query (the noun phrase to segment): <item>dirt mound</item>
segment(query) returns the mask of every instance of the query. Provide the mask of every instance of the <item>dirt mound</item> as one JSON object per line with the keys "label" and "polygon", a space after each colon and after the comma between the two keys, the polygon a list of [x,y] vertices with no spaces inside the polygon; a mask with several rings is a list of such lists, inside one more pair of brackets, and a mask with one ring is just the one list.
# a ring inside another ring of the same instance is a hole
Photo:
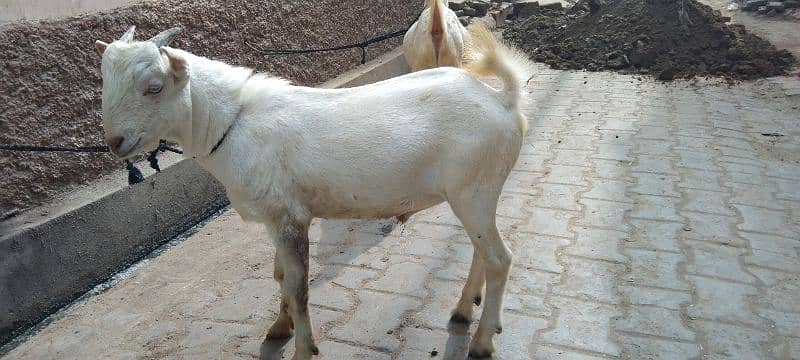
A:
{"label": "dirt mound", "polygon": [[[303,84],[319,83],[358,65],[361,58],[359,49],[297,56],[265,57],[255,47],[292,48],[324,47],[352,43],[404,28],[418,16],[421,5],[414,1],[402,2],[387,0],[352,0],[344,3],[337,0],[205,0],[199,1],[157,0],[144,2],[109,12],[52,21],[12,23],[0,29],[0,116],[0,143],[18,143],[80,145],[102,144],[102,130],[100,126],[100,58],[94,51],[94,40],[111,41],[118,37],[131,25],[137,25],[136,39],[145,39],[171,26],[180,25],[185,28],[172,45],[204,56],[273,73]],[[0,219],[41,203],[67,186],[87,182],[123,165],[109,155],[18,153],[0,151]],[[370,59],[400,44],[400,38],[369,46],[367,53]]]}
{"label": "dirt mound", "polygon": [[694,0],[608,0],[598,8],[589,5],[597,4],[597,0],[586,0],[567,10],[542,9],[526,19],[520,19],[504,32],[504,37],[528,51],[534,60],[546,63],[556,69],[616,70],[652,74],[662,80],[700,76],[717,76],[732,79],[751,79],[787,74],[795,60],[787,50],[778,50],[768,42],[747,32],[743,26],[725,24],[728,20],[709,7]]}

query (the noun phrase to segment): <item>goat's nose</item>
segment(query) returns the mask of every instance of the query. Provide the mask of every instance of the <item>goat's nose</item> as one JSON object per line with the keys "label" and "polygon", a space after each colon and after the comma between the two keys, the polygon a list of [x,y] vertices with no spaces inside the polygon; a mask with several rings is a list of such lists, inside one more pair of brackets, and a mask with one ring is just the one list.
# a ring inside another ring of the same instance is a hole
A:
{"label": "goat's nose", "polygon": [[117,152],[124,141],[124,137],[120,136],[112,136],[106,138],[106,142],[108,145],[111,151],[116,152]]}

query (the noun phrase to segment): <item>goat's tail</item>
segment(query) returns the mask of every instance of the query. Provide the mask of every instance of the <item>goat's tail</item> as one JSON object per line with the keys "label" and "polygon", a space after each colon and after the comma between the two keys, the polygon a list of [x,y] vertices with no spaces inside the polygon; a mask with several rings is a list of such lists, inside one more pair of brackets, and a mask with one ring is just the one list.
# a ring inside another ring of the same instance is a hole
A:
{"label": "goat's tail", "polygon": [[[469,44],[470,48],[469,55],[471,59],[464,67],[467,71],[476,75],[497,77],[502,81],[503,87],[502,91],[508,100],[508,104],[512,107],[521,107],[522,90],[528,78],[532,73],[532,66],[528,57],[517,49],[496,38],[481,21],[476,21],[468,27],[470,35]],[[527,127],[527,122],[522,119],[520,126],[524,133]]]}
{"label": "goat's tail", "polygon": [[442,47],[447,45],[444,39],[446,39],[446,27],[444,21],[444,16],[442,13],[442,0],[428,0],[428,5],[430,9],[431,17],[431,26],[430,33],[432,44],[434,49],[435,63],[438,67],[440,54],[442,51]]}

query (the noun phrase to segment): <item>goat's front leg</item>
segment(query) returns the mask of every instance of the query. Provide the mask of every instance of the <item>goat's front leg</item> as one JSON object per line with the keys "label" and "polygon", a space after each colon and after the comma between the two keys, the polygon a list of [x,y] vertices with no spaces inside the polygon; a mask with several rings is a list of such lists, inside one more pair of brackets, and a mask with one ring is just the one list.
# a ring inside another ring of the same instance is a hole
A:
{"label": "goat's front leg", "polygon": [[286,291],[283,288],[284,271],[280,263],[280,259],[276,250],[276,255],[274,261],[274,271],[273,276],[277,283],[278,282],[281,287],[281,305],[280,305],[278,317],[270,328],[267,334],[266,339],[270,340],[275,339],[286,339],[292,336],[293,324],[292,319],[288,313],[289,309]]}
{"label": "goat's front leg", "polygon": [[311,323],[308,310],[308,288],[309,258],[308,223],[303,223],[291,221],[284,224],[280,231],[280,237],[275,240],[277,253],[283,272],[282,296],[288,305],[288,313],[294,325],[295,333],[295,343],[296,347],[295,358],[300,360],[309,359],[319,352],[313,338]]}

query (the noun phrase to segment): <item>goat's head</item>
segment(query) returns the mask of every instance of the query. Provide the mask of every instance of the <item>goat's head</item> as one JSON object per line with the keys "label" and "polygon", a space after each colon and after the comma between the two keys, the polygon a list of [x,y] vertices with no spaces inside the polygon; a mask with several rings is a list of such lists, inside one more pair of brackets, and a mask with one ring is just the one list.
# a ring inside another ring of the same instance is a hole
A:
{"label": "goat's head", "polygon": [[179,122],[187,117],[191,110],[187,85],[189,73],[188,64],[182,53],[167,46],[181,30],[177,27],[165,31],[146,41],[133,41],[134,26],[132,26],[117,40],[109,44],[98,40],[95,44],[95,48],[102,57],[101,71],[103,80],[102,95],[103,124],[105,133],[105,139],[111,151],[120,158],[129,158],[144,149],[156,148],[159,139],[174,131]]}

